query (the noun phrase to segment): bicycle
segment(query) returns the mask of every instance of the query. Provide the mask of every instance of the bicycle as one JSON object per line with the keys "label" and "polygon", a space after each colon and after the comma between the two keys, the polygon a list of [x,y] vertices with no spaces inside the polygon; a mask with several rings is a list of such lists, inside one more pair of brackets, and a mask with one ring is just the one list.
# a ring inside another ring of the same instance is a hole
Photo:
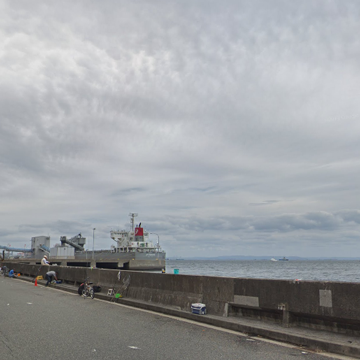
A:
{"label": "bicycle", "polygon": [[83,285],[82,295],[84,298],[89,297],[92,299],[94,299],[94,294],[93,283],[88,281],[89,278],[86,278],[83,284],[81,284],[81,286]]}

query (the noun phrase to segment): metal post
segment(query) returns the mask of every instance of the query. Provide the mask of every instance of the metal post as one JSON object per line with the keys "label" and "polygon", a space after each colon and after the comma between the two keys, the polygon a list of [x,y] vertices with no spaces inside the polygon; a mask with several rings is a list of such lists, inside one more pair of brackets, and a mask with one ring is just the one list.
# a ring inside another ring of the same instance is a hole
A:
{"label": "metal post", "polygon": [[94,257],[94,242],[95,234],[94,236],[96,228],[93,228],[93,247],[92,260],[96,259]]}
{"label": "metal post", "polygon": [[157,245],[158,249],[158,254],[160,250],[159,238],[159,235],[156,233],[149,233],[152,234],[157,235],[158,239]]}

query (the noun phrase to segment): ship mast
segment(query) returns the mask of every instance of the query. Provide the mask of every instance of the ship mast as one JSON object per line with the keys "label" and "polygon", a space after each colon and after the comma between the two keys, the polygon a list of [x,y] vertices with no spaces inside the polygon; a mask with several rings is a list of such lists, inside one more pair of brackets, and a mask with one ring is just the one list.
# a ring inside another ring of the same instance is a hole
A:
{"label": "ship mast", "polygon": [[133,233],[135,228],[134,223],[135,217],[139,216],[138,215],[138,213],[129,213],[129,216],[131,216],[131,221],[132,231]]}

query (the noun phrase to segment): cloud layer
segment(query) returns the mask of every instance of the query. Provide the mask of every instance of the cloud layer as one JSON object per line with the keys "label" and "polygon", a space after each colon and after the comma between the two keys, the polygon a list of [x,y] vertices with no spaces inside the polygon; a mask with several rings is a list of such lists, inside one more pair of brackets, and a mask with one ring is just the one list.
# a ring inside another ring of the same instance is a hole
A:
{"label": "cloud layer", "polygon": [[97,249],[111,246],[110,228],[127,226],[129,212],[136,211],[146,229],[159,234],[161,243],[170,256],[262,255],[351,256],[358,253],[359,205],[360,140],[359,104],[360,6],[357,1],[326,1],[295,3],[283,1],[180,1],[131,2],[107,0],[101,3],[84,1],[55,3],[1,2],[2,23],[0,27],[0,205],[2,245],[23,246],[35,235],[51,235],[53,245],[61,235],[73,236],[80,232],[91,239],[92,228],[96,227]]}

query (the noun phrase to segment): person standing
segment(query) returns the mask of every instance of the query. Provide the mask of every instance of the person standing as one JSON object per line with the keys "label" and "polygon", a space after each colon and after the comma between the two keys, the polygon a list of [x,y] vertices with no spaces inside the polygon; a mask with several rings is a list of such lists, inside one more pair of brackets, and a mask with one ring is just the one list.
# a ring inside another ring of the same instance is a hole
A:
{"label": "person standing", "polygon": [[46,285],[44,286],[48,286],[52,281],[53,279],[58,280],[57,277],[57,273],[54,271],[48,271],[45,276],[45,277],[47,281]]}

